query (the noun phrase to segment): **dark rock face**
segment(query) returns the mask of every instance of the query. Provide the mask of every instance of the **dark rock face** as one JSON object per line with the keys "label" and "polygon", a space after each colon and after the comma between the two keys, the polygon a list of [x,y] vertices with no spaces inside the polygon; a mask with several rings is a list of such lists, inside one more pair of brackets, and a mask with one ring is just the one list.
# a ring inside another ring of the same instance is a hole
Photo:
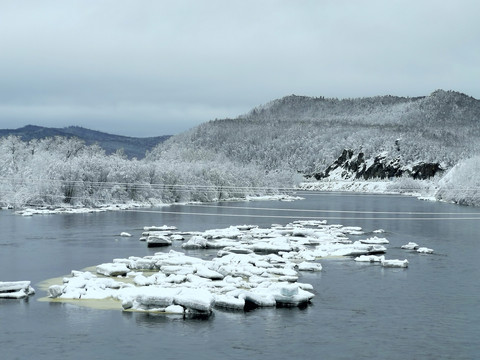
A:
{"label": "dark rock face", "polygon": [[425,163],[421,162],[413,166],[411,172],[411,176],[415,179],[425,179],[433,177],[436,173],[444,171],[438,163]]}
{"label": "dark rock face", "polygon": [[415,179],[428,179],[443,171],[439,163],[427,163],[421,162],[410,166],[402,165],[399,157],[392,159],[388,159],[386,153],[379,154],[371,160],[365,160],[365,156],[362,151],[355,155],[353,150],[348,149],[344,149],[341,155],[322,173],[316,173],[312,175],[315,179],[320,180],[333,176],[343,179],[362,179],[366,180],[373,179],[385,179],[404,176],[403,175],[411,176]]}

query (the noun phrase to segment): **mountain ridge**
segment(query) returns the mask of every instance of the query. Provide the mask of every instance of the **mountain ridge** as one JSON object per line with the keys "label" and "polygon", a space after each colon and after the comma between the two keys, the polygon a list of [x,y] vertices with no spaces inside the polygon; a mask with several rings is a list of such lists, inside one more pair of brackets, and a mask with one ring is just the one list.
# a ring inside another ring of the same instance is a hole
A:
{"label": "mountain ridge", "polygon": [[14,129],[0,129],[0,137],[5,137],[11,135],[20,137],[24,141],[29,141],[33,139],[41,139],[51,137],[60,136],[70,138],[75,137],[85,142],[86,145],[98,144],[108,154],[114,153],[118,150],[123,149],[125,155],[129,158],[135,158],[140,159],[145,157],[146,152],[151,150],[157,145],[171,137],[171,135],[167,135],[152,137],[139,138],[113,134],[89,129],[78,126],[70,126],[62,128],[48,127],[39,126],[30,124],[20,128]]}

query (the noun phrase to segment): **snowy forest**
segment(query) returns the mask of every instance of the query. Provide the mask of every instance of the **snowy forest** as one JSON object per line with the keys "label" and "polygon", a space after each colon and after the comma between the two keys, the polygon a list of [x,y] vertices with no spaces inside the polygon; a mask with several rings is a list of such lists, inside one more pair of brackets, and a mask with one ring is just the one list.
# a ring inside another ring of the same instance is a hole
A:
{"label": "snowy forest", "polygon": [[[428,96],[411,98],[388,96],[344,100],[306,97],[291,95],[255,108],[250,112],[235,119],[212,120],[171,138],[147,153],[143,160],[128,159],[121,151],[108,155],[97,145],[86,145],[81,140],[56,137],[25,142],[15,136],[0,138],[0,206],[7,207],[42,206],[65,204],[84,206],[133,202],[153,204],[194,201],[210,201],[266,194],[284,188],[289,188],[305,180],[302,176],[323,170],[346,149],[365,152],[365,158],[372,158],[381,152],[392,153],[405,165],[420,161],[440,163],[444,169],[450,170],[439,183],[438,198],[470,205],[480,205],[477,182],[480,169],[480,101],[461,93],[438,90]],[[467,195],[460,189],[469,187]]]}
{"label": "snowy forest", "polygon": [[88,146],[78,139],[59,137],[24,142],[14,135],[0,139],[0,205],[4,207],[47,206],[69,205],[94,207],[106,204],[122,204],[134,202],[141,205],[155,205],[169,203],[195,201],[210,201],[276,193],[276,189],[293,184],[291,174],[267,173],[257,166],[234,164],[218,155],[184,152],[169,155],[157,160],[129,160],[121,151],[108,155],[97,145]]}

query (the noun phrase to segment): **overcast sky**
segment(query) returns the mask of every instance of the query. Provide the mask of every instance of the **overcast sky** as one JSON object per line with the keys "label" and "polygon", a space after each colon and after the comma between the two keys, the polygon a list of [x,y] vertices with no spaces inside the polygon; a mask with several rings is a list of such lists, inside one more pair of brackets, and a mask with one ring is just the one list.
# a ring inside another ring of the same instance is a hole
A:
{"label": "overcast sky", "polygon": [[459,91],[480,99],[480,2],[476,0],[435,1],[431,0],[288,0],[104,0],[30,0],[1,0],[0,5],[0,128],[16,128],[29,124],[57,127],[76,125],[121,135],[144,136],[175,134],[212,119],[238,116],[261,104],[290,94],[344,98],[383,95],[417,96],[429,94],[439,88]]}

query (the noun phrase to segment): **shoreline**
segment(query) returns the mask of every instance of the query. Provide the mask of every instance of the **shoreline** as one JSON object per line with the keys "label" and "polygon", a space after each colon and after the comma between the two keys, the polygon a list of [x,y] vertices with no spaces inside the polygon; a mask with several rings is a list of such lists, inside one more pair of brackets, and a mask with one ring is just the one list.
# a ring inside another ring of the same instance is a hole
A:
{"label": "shoreline", "polygon": [[299,189],[307,191],[345,192],[358,193],[384,194],[387,195],[404,195],[418,198],[419,200],[434,201],[442,201],[436,198],[437,187],[432,181],[424,180],[417,180],[419,186],[415,189],[402,187],[401,184],[395,181],[386,180],[372,181],[358,181],[336,180],[334,181],[325,181],[305,182],[299,183]]}
{"label": "shoreline", "polygon": [[[107,204],[96,207],[86,207],[63,204],[37,207],[29,207],[21,210],[17,210],[6,208],[2,208],[2,210],[13,210],[16,215],[26,216],[41,215],[66,214],[76,214],[97,213],[109,211],[128,210],[139,208],[147,208],[168,207],[174,205],[181,205],[198,204],[204,202],[189,202],[167,203],[148,203],[128,202],[123,204]],[[293,195],[279,194],[277,195],[270,195],[248,196],[244,198],[234,198],[222,200],[217,200],[222,202],[245,201],[245,202],[254,201],[293,201],[302,199],[303,198]]]}

